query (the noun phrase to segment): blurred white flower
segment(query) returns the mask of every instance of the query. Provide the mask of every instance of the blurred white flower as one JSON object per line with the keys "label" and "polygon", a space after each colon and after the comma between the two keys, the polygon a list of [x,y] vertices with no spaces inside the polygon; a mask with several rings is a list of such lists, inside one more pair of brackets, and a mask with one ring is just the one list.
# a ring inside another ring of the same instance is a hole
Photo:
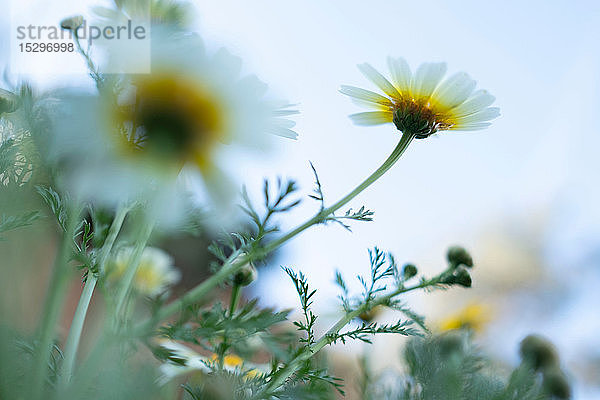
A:
{"label": "blurred white flower", "polygon": [[[55,138],[51,154],[66,167],[67,173],[63,179],[83,197],[98,202],[117,203],[122,201],[143,199],[167,214],[178,208],[177,194],[183,192],[174,181],[185,165],[200,172],[205,187],[216,205],[230,204],[232,191],[227,187],[228,177],[221,172],[220,155],[224,147],[239,146],[245,148],[262,149],[267,145],[269,133],[290,138],[298,136],[291,129],[295,123],[285,118],[297,112],[284,103],[271,101],[265,98],[267,86],[253,76],[241,77],[241,60],[223,49],[210,56],[199,37],[193,35],[169,34],[164,30],[154,29],[152,36],[151,74],[107,76],[101,85],[100,96],[73,94],[62,94],[65,106],[55,112]],[[112,47],[110,58],[119,58],[121,64],[142,62]]]}
{"label": "blurred white flower", "polygon": [[[168,287],[180,280],[180,273],[174,268],[172,257],[162,250],[157,248],[147,247],[143,251],[140,263],[133,280],[132,285],[135,291],[139,294],[147,296],[155,296],[165,291]],[[125,247],[120,249],[110,261],[107,267],[107,280],[110,282],[116,282],[121,278],[127,269],[134,250],[132,247]]]}
{"label": "blurred white flower", "polygon": [[484,90],[475,90],[476,82],[463,72],[457,73],[442,81],[447,69],[445,63],[425,63],[419,66],[413,75],[405,59],[388,57],[388,64],[392,78],[391,82],[369,64],[365,63],[358,66],[361,72],[386,95],[380,94],[352,86],[342,86],[340,92],[351,97],[359,104],[364,105],[377,111],[357,113],[349,117],[358,125],[377,125],[393,122],[401,132],[415,134],[417,138],[424,138],[438,131],[445,130],[479,130],[491,125],[489,121],[499,116],[499,108],[490,107],[495,98]]}
{"label": "blurred white flower", "polygon": [[[171,340],[162,340],[159,345],[170,353],[169,357],[170,361],[164,363],[159,367],[161,374],[158,380],[159,384],[165,384],[172,379],[183,374],[194,372],[209,373],[213,370],[210,366],[215,364],[218,360],[216,353],[209,357],[203,356],[182,344]],[[223,368],[228,371],[233,372],[243,372],[243,375],[250,378],[262,373],[268,373],[269,365],[263,364],[256,364],[247,362],[238,356],[233,354],[224,355],[223,362]]]}
{"label": "blurred white flower", "polygon": [[191,3],[185,1],[171,0],[115,0],[115,7],[95,6],[91,9],[100,22],[109,23],[119,22],[120,23],[127,23],[128,18],[137,20],[149,18],[152,25],[167,25],[173,28],[187,28],[190,26],[194,16],[194,10]]}

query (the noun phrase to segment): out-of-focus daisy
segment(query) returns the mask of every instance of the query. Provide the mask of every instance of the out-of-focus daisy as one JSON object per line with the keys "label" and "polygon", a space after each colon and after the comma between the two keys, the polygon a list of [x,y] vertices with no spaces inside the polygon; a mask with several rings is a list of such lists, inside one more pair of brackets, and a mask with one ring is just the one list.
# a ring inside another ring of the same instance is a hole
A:
{"label": "out-of-focus daisy", "polygon": [[[177,282],[180,278],[180,274],[173,265],[173,261],[172,257],[159,248],[147,247],[143,251],[139,266],[136,271],[132,284],[132,286],[137,293],[147,296],[155,296],[162,293],[171,285]],[[129,262],[133,253],[133,247],[125,247],[120,249],[108,264],[107,269],[107,280],[110,282],[115,282],[119,280],[127,270]]]}
{"label": "out-of-focus daisy", "polygon": [[468,305],[456,313],[448,316],[440,322],[439,326],[440,330],[445,331],[460,329],[470,329],[476,332],[481,332],[485,326],[490,320],[490,309],[488,306],[478,303],[473,303]]}
{"label": "out-of-focus daisy", "polygon": [[[52,152],[57,159],[72,163],[66,181],[71,184],[86,198],[117,203],[124,200],[161,197],[167,211],[177,209],[171,195],[178,190],[173,183],[184,166],[200,172],[208,193],[216,199],[215,204],[224,204],[227,178],[221,171],[220,165],[222,154],[227,147],[263,148],[270,133],[289,138],[297,138],[293,129],[294,123],[285,117],[297,113],[287,105],[266,99],[267,86],[253,76],[241,77],[241,60],[223,49],[210,56],[198,36],[174,34],[154,28],[152,36],[151,74],[117,75],[107,80],[100,96],[65,95],[67,110],[59,110],[56,114],[55,134],[57,139]],[[120,58],[121,63],[140,62],[114,50],[110,57]]]}
{"label": "out-of-focus daisy", "polygon": [[92,11],[102,22],[109,23],[127,23],[128,19],[136,20],[149,18],[152,25],[167,25],[172,28],[185,28],[190,26],[193,18],[193,10],[192,6],[189,2],[173,0],[114,0],[115,5],[111,7],[99,6],[92,7]]}
{"label": "out-of-focus daisy", "polygon": [[[169,360],[160,366],[160,370],[161,374],[158,380],[160,384],[164,384],[174,378],[183,374],[194,372],[209,373],[214,371],[214,367],[218,362],[218,358],[216,354],[206,357],[179,343],[169,340],[164,340],[160,342],[160,346],[169,352]],[[268,365],[257,364],[245,362],[242,358],[234,354],[224,355],[223,362],[223,367],[226,371],[239,373],[248,378],[251,378],[260,374],[268,372]]]}
{"label": "out-of-focus daisy", "polygon": [[476,82],[463,72],[457,73],[443,80],[446,70],[446,63],[423,63],[413,74],[404,58],[387,58],[391,76],[391,82],[368,63],[358,65],[361,72],[384,93],[383,95],[367,90],[351,86],[342,86],[340,90],[343,94],[350,96],[360,105],[364,105],[375,110],[351,115],[353,122],[359,125],[374,125],[393,123],[401,132],[414,134],[416,138],[425,138],[438,131],[449,130],[461,130],[466,131],[482,129],[490,125],[489,121],[499,116],[499,108],[490,107],[495,98],[484,90],[475,90]]}

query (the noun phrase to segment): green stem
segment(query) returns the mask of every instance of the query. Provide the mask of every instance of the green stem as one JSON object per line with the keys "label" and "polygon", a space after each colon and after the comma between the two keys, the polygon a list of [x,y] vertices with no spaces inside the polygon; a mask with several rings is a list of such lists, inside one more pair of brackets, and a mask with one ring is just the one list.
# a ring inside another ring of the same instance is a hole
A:
{"label": "green stem", "polygon": [[433,279],[408,288],[401,287],[387,295],[378,298],[359,307],[355,310],[347,313],[341,318],[312,346],[307,347],[284,367],[277,372],[264,390],[252,398],[257,399],[261,399],[269,397],[273,393],[293,374],[300,368],[305,361],[311,358],[322,349],[333,342],[340,331],[350,322],[355,319],[362,313],[376,306],[389,303],[392,298],[401,294],[429,286],[438,282],[438,278]]}
{"label": "green stem", "polygon": [[84,58],[86,62],[90,75],[94,80],[98,88],[100,88],[103,81],[103,79],[93,61],[87,52],[82,48],[79,37],[77,34],[76,29],[73,33],[73,39],[78,51]]}
{"label": "green stem", "polygon": [[[227,316],[228,319],[232,319],[237,307],[240,298],[241,290],[241,286],[238,284],[234,284],[231,293],[230,304]],[[223,335],[223,341],[218,352],[219,360],[219,367],[222,371],[224,367],[224,362],[225,354],[230,346],[228,342],[228,338],[226,334],[227,330],[224,330]]]}
{"label": "green stem", "polygon": [[[351,192],[333,205],[322,210],[316,215],[286,234],[275,240],[269,243],[260,251],[259,256],[265,256],[278,248],[294,237],[313,225],[320,223],[328,216],[344,206],[383,175],[398,161],[414,138],[414,134],[404,133],[394,150],[381,166]],[[197,301],[208,294],[212,289],[224,281],[237,271],[251,259],[247,256],[236,258],[230,258],[217,273],[212,276],[192,289],[183,296],[160,309],[153,319],[140,325],[140,329],[146,329],[150,327],[153,321],[159,321],[184,308],[184,307]]]}
{"label": "green stem", "polygon": [[33,400],[42,399],[48,370],[48,365],[52,349],[52,343],[55,333],[55,326],[67,294],[70,268],[69,267],[69,260],[71,256],[73,245],[73,239],[78,223],[78,218],[83,208],[75,200],[74,205],[68,206],[67,217],[67,223],[66,230],[62,238],[62,242],[54,264],[54,271],[47,295],[42,314],[42,320],[39,332],[39,341],[36,347],[33,363],[33,374],[30,388],[31,394],[28,398]]}
{"label": "green stem", "polygon": [[241,293],[241,286],[236,284],[235,283],[232,289],[229,311],[229,318],[232,318],[238,305]]}
{"label": "green stem", "polygon": [[289,232],[285,235],[267,244],[264,248],[264,255],[268,254],[282,245],[297,235],[313,225],[321,222],[326,217],[330,215],[345,205],[377,180],[383,175],[398,161],[414,138],[413,134],[406,133],[402,135],[401,139],[394,150],[381,166],[352,191],[333,205],[324,209],[319,213],[301,225]]}
{"label": "green stem", "polygon": [[[98,278],[97,274],[88,271],[87,279],[76,309],[66,342],[64,356],[61,379],[61,384],[67,384],[71,378],[83,327],[88,309]],[[116,214],[104,243],[99,253],[97,264],[98,270],[98,275],[102,273],[116,239],[120,231],[125,218],[129,210],[128,206],[120,206],[117,210]]]}
{"label": "green stem", "polygon": [[124,312],[124,306],[142,257],[142,255],[154,226],[152,222],[145,221],[142,225],[135,247],[128,261],[128,264],[123,277],[120,288],[118,292],[115,310],[115,314],[116,322]]}

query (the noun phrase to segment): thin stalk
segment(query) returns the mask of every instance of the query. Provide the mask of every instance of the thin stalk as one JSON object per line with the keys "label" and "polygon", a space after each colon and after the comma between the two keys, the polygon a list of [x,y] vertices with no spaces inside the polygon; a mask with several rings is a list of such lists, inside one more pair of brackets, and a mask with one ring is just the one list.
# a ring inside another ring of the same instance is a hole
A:
{"label": "thin stalk", "polygon": [[352,191],[333,205],[324,209],[319,213],[301,225],[277,239],[267,244],[264,248],[264,254],[268,254],[282,245],[297,235],[313,225],[321,222],[326,217],[330,215],[345,205],[377,180],[383,175],[399,160],[414,138],[414,135],[406,133],[402,135],[401,139],[394,150],[381,166]]}
{"label": "thin stalk", "polygon": [[[87,52],[82,48],[79,37],[76,30],[73,33],[73,39],[78,51],[84,58],[86,62],[89,72],[90,76],[94,79],[98,88],[102,85],[103,79],[93,61]],[[89,51],[89,45],[88,48]]]}
{"label": "thin stalk", "polygon": [[237,308],[238,303],[239,303],[241,292],[241,286],[235,283],[232,289],[229,311],[229,318],[232,318]]}
{"label": "thin stalk", "polygon": [[140,230],[133,252],[129,258],[127,267],[125,271],[117,297],[115,312],[115,318],[118,319],[124,311],[124,306],[135,276],[141,261],[142,255],[154,226],[153,222],[144,221]]}
{"label": "thin stalk", "polygon": [[33,372],[31,386],[31,394],[28,398],[33,400],[42,399],[47,375],[52,343],[55,333],[55,326],[66,297],[70,271],[69,262],[73,246],[73,237],[78,225],[78,218],[82,210],[82,208],[76,200],[74,204],[68,207],[67,216],[67,223],[66,230],[62,238],[62,242],[54,263],[54,271],[46,297],[42,314],[42,321],[39,330],[39,341],[36,347],[33,365]]}
{"label": "thin stalk", "polygon": [[[414,138],[414,134],[404,133],[399,142],[393,151],[380,167],[368,177],[352,191],[333,205],[322,210],[316,215],[286,234],[266,245],[258,255],[265,256],[278,248],[308,228],[323,221],[327,217],[345,205],[349,202],[383,175],[399,160]],[[223,282],[249,261],[252,261],[246,256],[235,259],[229,259],[218,272],[192,289],[183,296],[160,309],[153,319],[145,322],[140,325],[140,329],[146,329],[151,325],[152,321],[159,321],[167,317],[204,297],[215,287]]]}
{"label": "thin stalk", "polygon": [[[232,319],[235,312],[237,308],[239,301],[242,287],[238,284],[234,284],[231,292],[230,303],[227,318]],[[225,352],[226,353],[229,347],[228,339],[226,333],[226,329],[223,332],[223,341],[218,352],[218,357],[219,367],[222,371],[224,367]]]}
{"label": "thin stalk", "polygon": [[[71,378],[82,331],[90,302],[98,279],[97,274],[88,272],[88,276],[76,309],[66,342],[64,356],[61,379],[61,384],[67,384]],[[120,231],[125,218],[129,210],[128,206],[120,206],[117,210],[116,214],[104,243],[100,250],[97,264],[98,268],[98,274],[102,273],[116,239]]]}
{"label": "thin stalk", "polygon": [[264,390],[260,392],[252,398],[257,399],[266,398],[276,391],[284,382],[300,368],[305,361],[311,358],[322,349],[333,342],[340,331],[353,320],[357,318],[362,313],[367,310],[382,304],[387,304],[392,298],[401,294],[429,286],[438,282],[438,278],[433,279],[408,288],[401,287],[387,295],[378,298],[359,307],[355,310],[346,314],[335,323],[314,345],[307,347],[284,367],[277,372]]}

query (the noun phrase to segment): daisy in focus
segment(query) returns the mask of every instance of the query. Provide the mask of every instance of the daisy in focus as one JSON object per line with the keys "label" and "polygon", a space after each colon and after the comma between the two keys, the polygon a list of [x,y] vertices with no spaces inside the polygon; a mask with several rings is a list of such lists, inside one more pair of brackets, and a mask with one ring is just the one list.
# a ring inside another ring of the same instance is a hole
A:
{"label": "daisy in focus", "polygon": [[[180,279],[180,274],[173,265],[173,261],[172,257],[159,248],[148,247],[144,249],[140,263],[135,273],[132,285],[134,289],[138,294],[151,297],[161,294]],[[111,261],[107,264],[107,280],[112,283],[118,281],[124,274],[128,267],[131,258],[134,251],[132,247],[125,247],[120,249]]]}
{"label": "daisy in focus", "polygon": [[439,131],[452,130],[472,131],[482,129],[491,125],[491,120],[499,116],[499,109],[491,106],[495,98],[485,90],[475,90],[477,83],[462,71],[443,80],[447,68],[445,63],[423,63],[413,74],[404,58],[388,58],[388,65],[391,76],[391,82],[368,63],[360,64],[358,67],[362,74],[382,91],[384,95],[356,87],[343,85],[340,92],[351,97],[355,102],[374,110],[350,115],[350,117],[355,124],[364,126],[394,123],[397,129],[406,134],[413,134],[415,138],[425,138]]}

